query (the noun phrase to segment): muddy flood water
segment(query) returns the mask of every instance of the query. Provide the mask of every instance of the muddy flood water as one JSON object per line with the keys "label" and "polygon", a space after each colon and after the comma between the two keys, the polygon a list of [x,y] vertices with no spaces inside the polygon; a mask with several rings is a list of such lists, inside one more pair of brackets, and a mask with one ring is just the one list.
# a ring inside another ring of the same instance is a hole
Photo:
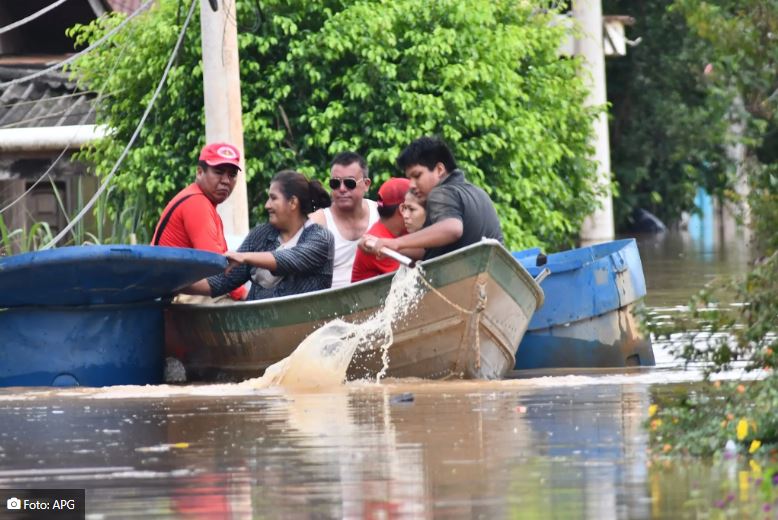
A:
{"label": "muddy flood water", "polygon": [[[642,427],[653,392],[697,380],[698,373],[685,370],[666,353],[666,345],[656,344],[657,368],[559,375],[490,382],[386,380],[381,383],[353,382],[326,392],[296,393],[277,388],[253,389],[236,385],[135,387],[95,389],[0,388],[0,488],[86,488],[86,519],[162,518],[648,518],[771,517],[742,460],[716,464],[695,460],[669,464],[649,460],[646,433]],[[647,306],[668,313],[714,276],[745,271],[749,253],[742,244],[703,245],[682,234],[641,240],[640,249],[648,286]],[[5,509],[1,498],[0,518],[22,518]]]}

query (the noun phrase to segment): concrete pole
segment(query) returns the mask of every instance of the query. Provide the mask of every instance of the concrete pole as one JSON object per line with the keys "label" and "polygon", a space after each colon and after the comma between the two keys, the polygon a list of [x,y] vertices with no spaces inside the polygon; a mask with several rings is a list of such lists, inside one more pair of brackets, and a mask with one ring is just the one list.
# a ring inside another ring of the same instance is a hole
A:
{"label": "concrete pole", "polygon": [[[604,106],[606,102],[605,61],[603,47],[603,28],[601,0],[573,0],[573,17],[577,22],[581,34],[575,43],[576,55],[581,56],[584,63],[584,71],[590,90],[586,103],[590,106]],[[593,158],[598,163],[597,184],[604,189],[599,201],[600,207],[585,219],[582,226],[580,237],[583,244],[607,241],[614,239],[614,224],[610,183],[610,156],[607,114],[603,112],[594,122],[594,142],[595,154]]]}
{"label": "concrete pole", "polygon": [[248,208],[245,169],[239,68],[235,0],[218,0],[219,7],[215,13],[212,9],[209,0],[201,0],[202,61],[203,65],[204,97],[207,142],[225,141],[235,145],[241,152],[241,171],[231,196],[216,208],[223,221],[225,233],[229,241],[230,236],[245,236],[248,232]]}

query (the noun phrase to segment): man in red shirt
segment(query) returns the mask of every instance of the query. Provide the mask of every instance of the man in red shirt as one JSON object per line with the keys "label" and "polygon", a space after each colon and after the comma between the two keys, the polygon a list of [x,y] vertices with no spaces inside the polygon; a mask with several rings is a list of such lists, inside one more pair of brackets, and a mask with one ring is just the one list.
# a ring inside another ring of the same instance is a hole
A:
{"label": "man in red shirt", "polygon": [[[227,143],[212,143],[203,147],[199,157],[195,182],[180,191],[166,206],[156,227],[152,243],[154,245],[199,249],[221,254],[228,251],[222,221],[216,210],[216,206],[228,198],[235,186],[240,166],[240,153],[236,147]],[[229,293],[233,300],[241,300],[245,298],[246,290],[243,286]]]}
{"label": "man in red shirt", "polygon": [[[399,206],[403,203],[411,181],[406,178],[391,178],[382,184],[378,192],[378,211],[380,219],[366,233],[380,238],[395,238],[407,233]],[[377,276],[382,274],[396,271],[399,267],[399,263],[395,260],[386,256],[379,259],[358,249],[356,255],[352,271],[351,283]]]}

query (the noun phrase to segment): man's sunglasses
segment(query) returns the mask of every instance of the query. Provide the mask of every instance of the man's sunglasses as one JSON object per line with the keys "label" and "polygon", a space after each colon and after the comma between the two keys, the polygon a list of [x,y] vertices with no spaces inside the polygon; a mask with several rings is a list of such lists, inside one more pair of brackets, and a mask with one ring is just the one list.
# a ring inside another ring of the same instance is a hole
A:
{"label": "man's sunglasses", "polygon": [[331,189],[335,190],[340,189],[342,183],[349,190],[353,190],[357,187],[358,180],[350,177],[341,179],[337,178],[331,178],[329,181],[329,185]]}

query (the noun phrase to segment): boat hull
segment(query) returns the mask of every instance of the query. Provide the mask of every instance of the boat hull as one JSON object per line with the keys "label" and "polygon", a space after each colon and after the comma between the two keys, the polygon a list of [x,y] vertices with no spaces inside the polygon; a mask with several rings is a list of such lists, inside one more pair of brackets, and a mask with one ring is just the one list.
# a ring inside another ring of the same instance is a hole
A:
{"label": "boat hull", "polygon": [[[655,359],[650,341],[641,331],[634,312],[646,294],[645,280],[636,242],[631,238],[549,255],[546,265],[552,272],[541,284],[549,302],[535,313],[517,351],[516,369],[586,368],[644,366],[655,366]],[[538,250],[513,253],[532,273],[540,268],[532,267]]]}
{"label": "boat hull", "polygon": [[[502,377],[515,366],[515,348],[525,331],[533,313],[543,300],[543,292],[523,267],[497,242],[484,241],[458,251],[424,263],[424,276],[435,289],[426,291],[413,311],[393,324],[393,342],[388,351],[387,377],[415,377],[435,379],[458,378],[491,379]],[[341,288],[276,299],[225,305],[176,304],[169,306],[165,313],[167,353],[183,362],[190,380],[238,380],[261,375],[267,367],[289,355],[306,336],[332,319],[340,318],[350,322],[360,322],[375,313],[383,303],[391,285],[392,275],[386,275]],[[355,355],[347,373],[348,380],[375,377],[383,368],[382,351],[377,348],[366,348]]]}
{"label": "boat hull", "polygon": [[519,350],[521,354],[517,356],[516,369],[565,368],[607,368],[655,365],[654,353],[650,341],[641,334],[634,312],[634,304],[602,315],[560,326],[528,331],[521,342]]}

